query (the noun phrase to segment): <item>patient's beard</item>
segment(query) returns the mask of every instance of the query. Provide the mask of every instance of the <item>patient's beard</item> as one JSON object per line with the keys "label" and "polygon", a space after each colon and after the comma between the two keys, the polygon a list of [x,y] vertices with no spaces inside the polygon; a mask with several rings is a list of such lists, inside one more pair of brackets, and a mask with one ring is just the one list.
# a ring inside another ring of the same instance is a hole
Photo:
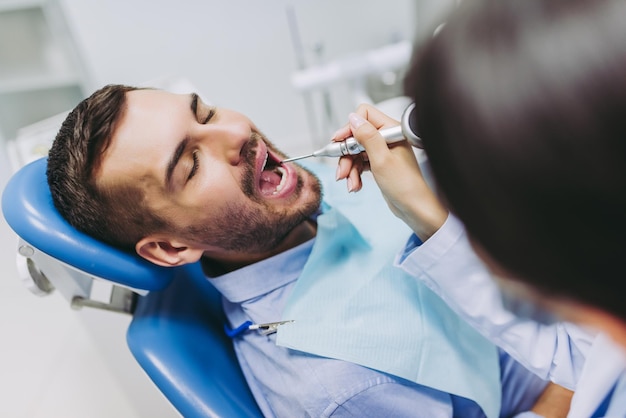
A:
{"label": "patient's beard", "polygon": [[213,218],[210,224],[190,226],[187,231],[192,239],[218,247],[224,250],[240,253],[259,254],[269,252],[279,246],[292,230],[307,220],[318,210],[321,203],[321,185],[319,179],[310,171],[303,169],[303,173],[299,175],[295,195],[300,197],[304,188],[303,176],[311,176],[310,189],[306,191],[306,195],[311,197],[306,201],[297,203],[290,207],[274,207],[270,201],[255,193],[256,188],[254,170],[254,152],[244,152],[246,160],[250,160],[242,180],[241,189],[253,204],[230,203],[218,218]]}

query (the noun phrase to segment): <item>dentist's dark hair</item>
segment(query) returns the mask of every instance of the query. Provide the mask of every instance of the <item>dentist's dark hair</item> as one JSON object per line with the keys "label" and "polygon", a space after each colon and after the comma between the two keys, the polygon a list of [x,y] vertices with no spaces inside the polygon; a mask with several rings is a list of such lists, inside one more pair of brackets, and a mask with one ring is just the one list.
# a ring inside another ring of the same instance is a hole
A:
{"label": "dentist's dark hair", "polygon": [[416,120],[440,195],[449,208],[463,221],[472,240],[515,279],[531,285],[545,296],[571,299],[604,309],[626,320],[626,305],[619,291],[626,277],[626,67],[626,1],[619,0],[466,0],[450,17],[440,32],[415,53],[405,80],[405,93],[416,101]]}
{"label": "dentist's dark hair", "polygon": [[149,232],[164,226],[164,221],[152,213],[143,203],[144,192],[137,185],[122,183],[104,186],[98,184],[96,173],[100,167],[103,155],[109,145],[116,128],[126,110],[126,93],[138,89],[135,87],[120,85],[107,85],[79,103],[67,116],[56,136],[48,155],[47,166],[47,178],[55,207],[66,220],[77,229],[107,243],[133,252],[135,243]]}

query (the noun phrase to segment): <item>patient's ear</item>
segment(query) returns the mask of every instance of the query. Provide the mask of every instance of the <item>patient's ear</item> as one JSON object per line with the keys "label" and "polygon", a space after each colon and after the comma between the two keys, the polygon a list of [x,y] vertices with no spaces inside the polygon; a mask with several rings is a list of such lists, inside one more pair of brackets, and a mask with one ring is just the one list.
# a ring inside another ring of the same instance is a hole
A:
{"label": "patient's ear", "polygon": [[139,241],[135,247],[137,254],[149,261],[155,264],[168,267],[178,266],[198,261],[202,257],[203,251],[201,248],[191,247],[181,242],[174,241],[160,237],[149,236]]}

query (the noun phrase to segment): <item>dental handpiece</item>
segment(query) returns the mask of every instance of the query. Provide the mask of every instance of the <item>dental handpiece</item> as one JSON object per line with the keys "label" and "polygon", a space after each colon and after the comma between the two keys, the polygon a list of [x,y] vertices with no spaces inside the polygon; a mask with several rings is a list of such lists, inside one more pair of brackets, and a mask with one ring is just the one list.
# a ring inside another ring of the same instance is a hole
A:
{"label": "dental handpiece", "polygon": [[[392,144],[397,142],[406,140],[413,146],[419,148],[423,148],[421,139],[417,134],[417,129],[410,124],[411,117],[410,116],[415,107],[414,102],[405,109],[402,115],[400,125],[379,130],[380,134],[385,138],[387,144]],[[338,142],[332,142],[310,154],[283,160],[282,163],[312,157],[339,157],[349,155],[357,155],[366,150],[354,137],[349,137],[342,141]]]}

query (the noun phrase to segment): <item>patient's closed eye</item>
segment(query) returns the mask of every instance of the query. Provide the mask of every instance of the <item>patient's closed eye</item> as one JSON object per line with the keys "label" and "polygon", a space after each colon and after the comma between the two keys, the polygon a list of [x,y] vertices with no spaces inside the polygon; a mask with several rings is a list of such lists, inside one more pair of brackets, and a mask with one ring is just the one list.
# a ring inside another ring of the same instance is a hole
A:
{"label": "patient's closed eye", "polygon": [[199,95],[195,93],[191,93],[191,102],[190,104],[191,110],[196,119],[198,123],[205,124],[209,122],[214,116],[216,112],[216,108],[214,106],[210,106],[203,102]]}
{"label": "patient's closed eye", "polygon": [[215,113],[215,107],[206,105],[202,103],[198,112],[198,122],[202,124],[206,124],[207,123],[214,117]]}
{"label": "patient's closed eye", "polygon": [[192,159],[193,163],[188,176],[187,181],[191,180],[198,170],[199,164],[198,150],[194,150],[192,154]]}
{"label": "patient's closed eye", "polygon": [[205,104],[202,100],[198,98],[195,114],[198,122],[202,124],[206,124],[214,117],[215,113],[215,107]]}

